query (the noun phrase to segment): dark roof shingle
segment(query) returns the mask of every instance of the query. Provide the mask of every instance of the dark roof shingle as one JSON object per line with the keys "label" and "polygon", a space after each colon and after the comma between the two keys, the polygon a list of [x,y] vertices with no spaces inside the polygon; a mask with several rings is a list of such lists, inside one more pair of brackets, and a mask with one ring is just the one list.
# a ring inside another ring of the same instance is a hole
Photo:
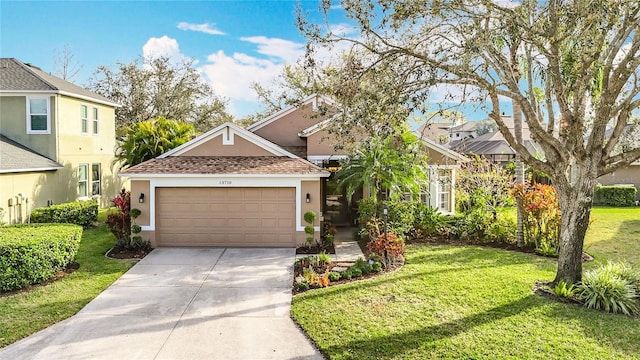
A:
{"label": "dark roof shingle", "polygon": [[43,156],[28,148],[0,134],[0,173],[28,172],[37,171],[55,170],[63,168],[62,165],[48,158]]}
{"label": "dark roof shingle", "polygon": [[327,171],[305,160],[298,158],[291,158],[283,156],[170,156],[165,158],[155,158],[129,168],[121,172],[122,175],[145,174],[259,174],[289,175],[287,174],[304,175],[310,174],[327,175]]}
{"label": "dark roof shingle", "polygon": [[13,58],[0,58],[0,90],[7,91],[59,91],[96,100],[102,102],[110,103],[115,105],[115,102],[103,96],[76,85],[57,77],[51,75],[34,66],[29,65]]}

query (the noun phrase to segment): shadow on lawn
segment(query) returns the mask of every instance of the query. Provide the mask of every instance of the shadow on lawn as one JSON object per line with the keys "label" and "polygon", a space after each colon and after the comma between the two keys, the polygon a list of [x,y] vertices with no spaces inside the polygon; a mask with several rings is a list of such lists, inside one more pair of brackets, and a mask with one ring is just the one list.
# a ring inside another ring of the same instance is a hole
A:
{"label": "shadow on lawn", "polygon": [[[333,355],[342,354],[365,358],[373,358],[383,353],[386,357],[399,356],[411,350],[423,347],[434,348],[437,341],[455,336],[472,328],[513,316],[540,305],[539,298],[533,295],[529,295],[516,301],[499,306],[480,313],[441,324],[433,325],[414,330],[390,334],[385,336],[375,337],[368,339],[357,339],[337,345],[330,346],[323,350],[327,354]],[[368,353],[374,351],[376,353]]]}
{"label": "shadow on lawn", "polygon": [[640,220],[623,220],[619,225],[614,235],[607,237],[600,238],[585,245],[585,251],[594,256],[597,263],[605,263],[609,260],[617,261],[622,260],[626,261],[640,268]]}

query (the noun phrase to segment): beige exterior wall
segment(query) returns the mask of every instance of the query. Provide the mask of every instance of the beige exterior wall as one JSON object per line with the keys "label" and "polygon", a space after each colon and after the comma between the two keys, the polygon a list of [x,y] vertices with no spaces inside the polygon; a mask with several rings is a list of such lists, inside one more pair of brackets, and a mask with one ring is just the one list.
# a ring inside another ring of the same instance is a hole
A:
{"label": "beige exterior wall", "polygon": [[335,136],[331,134],[326,130],[322,130],[310,135],[307,139],[307,155],[310,156],[333,155],[349,155],[345,150],[340,149],[336,151],[333,147],[336,145]]}
{"label": "beige exterior wall", "polygon": [[[316,220],[313,226],[318,227],[320,224],[322,214],[321,211],[322,202],[321,195],[321,185],[319,180],[312,181],[301,181],[301,206],[299,215],[300,217],[300,222],[302,226],[306,226],[307,224],[304,220],[304,214],[308,211],[314,211],[316,214]],[[306,233],[302,232],[296,232],[296,242],[301,245],[306,243]],[[306,196],[307,192],[310,196],[310,202],[306,203]],[[319,240],[320,232],[316,231],[314,236]]]}
{"label": "beige exterior wall", "polygon": [[57,161],[58,159],[56,136],[56,113],[57,109],[55,96],[50,96],[50,134],[27,134],[27,123],[26,96],[0,96],[0,133],[13,140],[27,147],[44,156]]}
{"label": "beige exterior wall", "polygon": [[250,142],[239,136],[234,136],[234,141],[233,145],[224,145],[222,141],[223,137],[221,134],[194,148],[186,152],[179,155],[180,156],[272,156],[274,154]]}
{"label": "beige exterior wall", "polygon": [[[130,185],[131,187],[131,208],[136,208],[141,211],[141,215],[136,219],[136,223],[141,226],[150,226],[150,201],[151,197],[150,190],[150,181],[146,180],[132,180]],[[141,194],[144,194],[145,198],[145,202],[140,204],[139,199]]]}
{"label": "beige exterior wall", "polygon": [[325,119],[318,116],[319,114],[313,111],[311,105],[305,105],[265,126],[252,132],[268,140],[281,146],[306,146],[306,140],[298,136],[299,132],[312,126]]}
{"label": "beige exterior wall", "polygon": [[640,201],[640,165],[631,165],[631,166],[614,171],[614,172],[598,178],[598,183],[605,185],[610,185],[625,184],[634,185],[638,190],[636,197]]}
{"label": "beige exterior wall", "polygon": [[[80,199],[78,189],[78,165],[89,164],[89,197],[91,197],[91,164],[100,164],[101,172],[101,194],[98,198],[100,206],[105,207],[110,205],[110,201],[126,183],[126,179],[122,179],[117,176],[118,168],[112,168],[115,148],[115,108],[92,102],[59,95],[50,96],[50,120],[51,134],[26,134],[26,96],[0,96],[0,133],[25,146],[60,163],[65,168],[51,172],[8,174],[1,175],[0,206],[6,209],[8,197],[15,197],[18,193],[29,194],[32,208],[46,206],[48,199],[56,204],[73,201]],[[88,109],[88,134],[81,134],[81,105],[86,105]],[[92,108],[98,108],[98,135],[92,135]]]}

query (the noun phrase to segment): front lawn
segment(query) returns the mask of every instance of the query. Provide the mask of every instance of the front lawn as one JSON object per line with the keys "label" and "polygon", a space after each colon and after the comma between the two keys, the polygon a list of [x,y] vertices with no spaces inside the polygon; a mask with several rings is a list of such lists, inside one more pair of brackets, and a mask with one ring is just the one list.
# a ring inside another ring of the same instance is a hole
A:
{"label": "front lawn", "polygon": [[555,272],[555,260],[497,249],[472,246],[446,246],[412,245],[407,247],[406,264],[399,271],[370,280],[308,292],[294,297],[292,315],[324,353],[332,359],[349,359],[400,358],[404,359],[447,358],[539,358],[606,359],[637,358],[640,353],[640,320],[620,315],[612,315],[558,302],[532,294],[532,287],[536,280],[552,280]]}
{"label": "front lawn", "polygon": [[[595,257],[595,263],[605,263],[609,260],[625,260],[636,267],[640,268],[640,207],[621,208],[607,207],[594,207],[591,214],[591,224],[587,233],[585,240],[584,250]],[[593,266],[593,264],[587,264],[587,266]]]}
{"label": "front lawn", "polygon": [[7,296],[0,296],[0,348],[5,346],[73,315],[105,289],[131,267],[132,262],[123,260],[110,260],[104,257],[104,253],[114,244],[115,240],[104,224],[104,211],[99,218],[101,226],[84,231],[82,239],[76,260],[80,267],[73,273],[59,280],[45,286],[37,287],[29,291]]}

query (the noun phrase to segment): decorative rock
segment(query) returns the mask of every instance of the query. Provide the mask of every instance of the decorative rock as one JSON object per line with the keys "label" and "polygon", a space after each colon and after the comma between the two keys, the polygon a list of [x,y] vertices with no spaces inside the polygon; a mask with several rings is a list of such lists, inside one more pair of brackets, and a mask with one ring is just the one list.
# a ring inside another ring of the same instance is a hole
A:
{"label": "decorative rock", "polygon": [[338,266],[336,266],[332,268],[331,271],[336,272],[340,272],[344,271],[348,269],[348,267]]}
{"label": "decorative rock", "polygon": [[337,262],[336,265],[336,267],[350,267],[355,264],[354,263],[354,262]]}

